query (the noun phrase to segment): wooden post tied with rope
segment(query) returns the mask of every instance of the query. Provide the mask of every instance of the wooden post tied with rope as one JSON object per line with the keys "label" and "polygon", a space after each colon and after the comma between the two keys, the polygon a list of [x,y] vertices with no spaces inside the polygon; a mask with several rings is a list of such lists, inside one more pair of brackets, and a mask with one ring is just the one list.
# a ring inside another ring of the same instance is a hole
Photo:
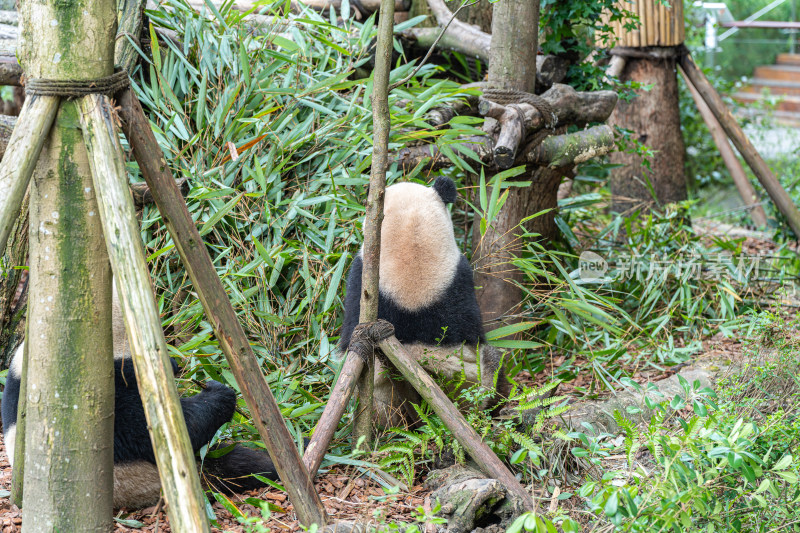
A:
{"label": "wooden post tied with rope", "polygon": [[[115,113],[121,114],[127,139],[202,303],[302,525],[326,525],[327,516],[214,267],[134,93],[128,87],[127,71],[114,72],[113,42],[117,9],[113,0],[99,0],[90,7],[77,4],[64,7],[52,0],[25,4],[21,14],[23,33],[30,35],[20,53],[29,79],[20,125],[14,129],[0,167],[0,235],[0,255],[23,204],[23,197],[38,164],[32,191],[31,225],[39,236],[59,236],[54,254],[37,242],[31,248],[31,296],[30,320],[53,339],[36,343],[37,349],[22,362],[36,364],[30,373],[23,371],[23,380],[37,386],[36,405],[28,409],[27,435],[16,433],[26,460],[15,462],[14,483],[27,509],[22,531],[50,531],[53,523],[74,532],[108,530],[112,525],[112,432],[114,388],[109,304],[111,300],[109,261],[117,285],[138,383],[173,532],[210,532],[205,501],[177,392],[131,198]],[[80,380],[53,379],[61,351],[75,358]],[[64,48],[76,31],[73,24],[50,23],[70,19],[63,11],[80,10],[73,14],[91,36],[84,45]],[[64,409],[58,394],[94,402],[87,409]],[[64,320],[62,308],[80,308],[83,320]],[[62,262],[62,249],[84,262],[76,267]],[[45,305],[55,306],[43,291],[56,292],[60,308],[52,312]],[[117,47],[116,56],[130,58],[129,44]],[[87,432],[87,411],[95,412],[106,425],[92,419]],[[41,207],[48,197],[64,209]],[[82,179],[59,177],[65,168]],[[121,20],[121,32],[130,31],[130,20]],[[41,61],[56,54],[65,58],[60,62]],[[144,2],[138,0],[132,11],[140,12]],[[132,31],[140,31],[141,18],[137,18]],[[122,107],[113,106],[109,96],[115,96]],[[42,320],[53,323],[47,331],[41,326]],[[109,342],[88,342],[92,335]],[[46,281],[58,277],[64,280],[55,285]],[[97,279],[94,283],[83,282],[81,276]],[[117,61],[130,69],[132,61]],[[107,427],[102,436],[94,427]],[[91,377],[105,379],[99,386]],[[42,38],[29,38],[33,31]],[[98,354],[90,360],[85,353]]]}

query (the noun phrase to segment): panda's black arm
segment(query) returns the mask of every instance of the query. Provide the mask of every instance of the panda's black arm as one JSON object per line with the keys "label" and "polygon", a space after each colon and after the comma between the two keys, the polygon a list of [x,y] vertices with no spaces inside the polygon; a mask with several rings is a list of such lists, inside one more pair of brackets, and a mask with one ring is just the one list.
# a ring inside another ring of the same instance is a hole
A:
{"label": "panda's black arm", "polygon": [[197,452],[203,446],[209,443],[219,428],[225,423],[230,421],[234,413],[236,402],[236,396],[234,391],[228,387],[218,382],[209,380],[205,389],[195,396],[181,399],[181,405],[188,431],[193,451]]}
{"label": "panda's black arm", "polygon": [[353,331],[359,320],[360,310],[360,299],[362,283],[362,271],[363,263],[361,255],[359,253],[353,260],[348,274],[344,304],[344,317],[338,346],[341,353],[343,353],[349,345]]}

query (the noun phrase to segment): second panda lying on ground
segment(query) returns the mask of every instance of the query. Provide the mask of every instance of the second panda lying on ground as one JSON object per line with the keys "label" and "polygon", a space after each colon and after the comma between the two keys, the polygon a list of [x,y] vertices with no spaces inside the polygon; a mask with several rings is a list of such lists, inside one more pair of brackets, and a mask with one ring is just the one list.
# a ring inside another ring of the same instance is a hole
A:
{"label": "second panda lying on ground", "polygon": [[[479,384],[497,394],[483,406],[488,409],[496,403],[498,395],[506,395],[511,387],[504,370],[502,352],[487,343],[475,294],[472,268],[456,244],[452,221],[446,205],[456,201],[456,189],[452,180],[440,176],[431,188],[411,182],[393,184],[385,190],[384,217],[381,227],[381,243],[379,273],[379,317],[393,324],[396,337],[425,368],[450,378],[457,378],[461,373],[467,382]],[[418,401],[417,393],[403,381],[392,381],[376,361],[375,402],[379,421],[385,425],[399,425],[403,418],[414,418],[413,412],[400,405],[404,400]],[[342,351],[346,350],[359,319],[363,253],[359,252],[351,265],[346,288],[345,311],[339,346]]]}
{"label": "second panda lying on ground", "polygon": [[[114,442],[114,508],[142,508],[158,503],[161,487],[146,419],[137,384],[130,352],[125,336],[121,312],[114,297],[112,323],[114,338],[115,397]],[[274,480],[279,478],[268,453],[236,445],[227,454],[214,458],[206,456],[203,462],[203,478],[212,484],[215,491],[238,492],[267,486],[251,475],[256,474]],[[197,452],[210,442],[221,426],[232,419],[236,405],[236,395],[232,389],[211,379],[204,390],[192,397],[181,398],[181,405],[193,451]],[[2,409],[3,435],[9,462],[13,467],[17,415],[24,344],[17,349],[11,363],[3,394]],[[172,361],[174,373],[178,370],[177,364]]]}

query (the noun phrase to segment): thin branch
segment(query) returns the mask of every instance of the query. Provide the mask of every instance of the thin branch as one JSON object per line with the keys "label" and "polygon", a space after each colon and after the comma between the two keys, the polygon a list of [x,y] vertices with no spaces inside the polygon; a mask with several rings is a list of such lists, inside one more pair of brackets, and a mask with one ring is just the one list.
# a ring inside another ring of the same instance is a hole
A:
{"label": "thin branch", "polygon": [[410,74],[404,79],[389,86],[389,92],[402,85],[403,85],[412,79],[428,61],[437,45],[444,35],[450,25],[462,9],[474,5],[481,0],[475,0],[469,3],[464,3],[455,11],[442,29],[437,37],[429,48],[424,58]]}

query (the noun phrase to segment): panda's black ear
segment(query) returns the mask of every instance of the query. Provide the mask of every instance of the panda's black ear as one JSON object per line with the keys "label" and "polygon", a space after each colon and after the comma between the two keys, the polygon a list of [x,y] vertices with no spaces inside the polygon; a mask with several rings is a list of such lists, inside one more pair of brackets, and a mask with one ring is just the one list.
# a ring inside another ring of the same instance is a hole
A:
{"label": "panda's black ear", "polygon": [[442,200],[446,204],[450,204],[455,202],[457,193],[455,184],[450,178],[442,176],[437,178],[433,186],[434,190],[438,193]]}

